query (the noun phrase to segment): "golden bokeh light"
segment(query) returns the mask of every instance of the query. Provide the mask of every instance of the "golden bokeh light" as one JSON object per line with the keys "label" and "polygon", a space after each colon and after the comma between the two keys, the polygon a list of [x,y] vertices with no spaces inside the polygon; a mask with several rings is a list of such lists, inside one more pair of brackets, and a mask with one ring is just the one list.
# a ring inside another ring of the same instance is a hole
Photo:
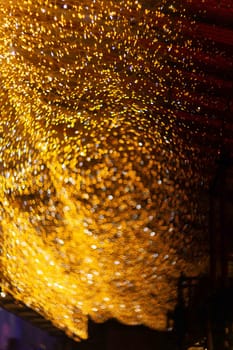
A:
{"label": "golden bokeh light", "polygon": [[[181,139],[176,128],[176,115],[169,102],[171,98],[169,87],[172,83],[184,86],[183,78],[176,67],[185,58],[177,54],[177,46],[190,47],[191,41],[182,37],[182,12],[179,20],[165,13],[162,1],[152,6],[151,2],[95,0],[0,0],[0,14],[1,114],[0,129],[1,267],[1,287],[39,312],[73,337],[87,338],[87,320],[90,316],[94,321],[101,322],[113,317],[127,324],[144,324],[155,329],[164,329],[166,325],[166,312],[174,306],[176,295],[176,279],[182,271],[192,276],[202,272],[206,269],[205,247],[205,230],[202,225],[205,215],[198,206],[198,187],[202,180],[196,150]],[[174,5],[169,5],[170,12],[176,11]],[[193,220],[197,220],[197,225],[192,227]]]}

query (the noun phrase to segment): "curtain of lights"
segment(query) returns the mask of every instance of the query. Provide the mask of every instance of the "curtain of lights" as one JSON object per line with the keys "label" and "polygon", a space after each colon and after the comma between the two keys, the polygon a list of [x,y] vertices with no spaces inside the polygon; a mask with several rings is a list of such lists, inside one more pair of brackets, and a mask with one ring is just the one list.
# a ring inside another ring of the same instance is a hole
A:
{"label": "curtain of lights", "polygon": [[189,34],[191,22],[185,17],[185,11],[171,2],[118,0],[0,0],[0,106],[1,118],[0,122],[1,282],[2,289],[36,310],[75,338],[87,338],[87,318],[102,322],[113,317],[126,324],[144,324],[155,329],[164,329],[166,325],[166,312],[174,307],[176,300],[176,280],[182,271],[189,275],[196,275],[206,271],[206,211],[200,204],[199,193],[208,187],[209,176],[203,176],[203,170],[213,159],[192,143],[197,131],[177,120],[177,111],[184,117],[191,111],[196,114],[203,106],[193,102],[192,95],[198,83],[194,60],[201,48],[196,49]]}

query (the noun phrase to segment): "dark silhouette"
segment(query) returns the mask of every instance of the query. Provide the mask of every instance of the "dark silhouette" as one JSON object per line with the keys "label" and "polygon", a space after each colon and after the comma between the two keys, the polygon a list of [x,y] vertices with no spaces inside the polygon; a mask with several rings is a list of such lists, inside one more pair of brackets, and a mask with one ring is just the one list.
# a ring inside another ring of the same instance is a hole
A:
{"label": "dark silhouette", "polygon": [[9,338],[8,341],[7,350],[20,350],[20,344],[18,339],[16,338]]}

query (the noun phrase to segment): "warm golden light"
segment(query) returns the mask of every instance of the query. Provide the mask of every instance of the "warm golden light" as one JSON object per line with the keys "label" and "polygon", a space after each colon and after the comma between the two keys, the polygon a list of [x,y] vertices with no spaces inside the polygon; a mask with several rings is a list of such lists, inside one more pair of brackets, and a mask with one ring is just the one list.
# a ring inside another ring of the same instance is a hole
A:
{"label": "warm golden light", "polygon": [[1,284],[4,291],[10,291],[13,295],[41,313],[56,325],[75,337],[87,338],[87,316],[98,322],[114,317],[127,324],[143,324],[156,329],[165,329],[167,310],[174,306],[176,296],[175,281],[181,271],[191,274],[200,273],[206,266],[202,248],[193,241],[205,240],[205,234],[197,227],[191,230],[191,224],[198,211],[196,185],[201,181],[196,157],[192,160],[194,152],[190,144],[186,149],[176,133],[174,111],[166,105],[169,99],[168,83],[174,80],[176,68],[169,66],[169,57],[176,57],[177,42],[180,32],[179,22],[163,12],[163,5],[148,6],[140,1],[77,0],[0,0],[0,29],[1,99],[0,144],[1,252]]}

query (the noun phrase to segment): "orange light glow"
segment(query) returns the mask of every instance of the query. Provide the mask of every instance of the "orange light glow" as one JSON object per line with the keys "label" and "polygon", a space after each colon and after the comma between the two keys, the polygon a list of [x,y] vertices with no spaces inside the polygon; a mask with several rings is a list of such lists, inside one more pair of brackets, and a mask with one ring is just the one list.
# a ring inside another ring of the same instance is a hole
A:
{"label": "orange light glow", "polygon": [[[199,228],[191,231],[191,224],[198,211],[196,200],[198,193],[192,190],[200,181],[197,159],[187,160],[187,153],[174,128],[175,115],[171,108],[163,108],[168,98],[168,86],[173,79],[175,69],[168,65],[168,56],[180,33],[179,22],[174,23],[173,17],[164,14],[162,6],[148,7],[140,1],[76,0],[0,0],[0,42],[1,90],[0,150],[1,248],[1,285],[3,289],[39,312],[73,337],[87,338],[87,316],[95,321],[102,322],[113,317],[127,324],[144,324],[155,329],[164,329],[166,325],[166,311],[173,307],[176,299],[175,280],[182,271],[192,275],[205,270],[206,262],[201,246],[193,244],[194,235],[199,242],[205,236]],[[161,43],[166,39],[166,54]],[[205,220],[203,212],[199,220]],[[190,144],[189,152],[194,155]],[[171,56],[176,57],[175,49]]]}

